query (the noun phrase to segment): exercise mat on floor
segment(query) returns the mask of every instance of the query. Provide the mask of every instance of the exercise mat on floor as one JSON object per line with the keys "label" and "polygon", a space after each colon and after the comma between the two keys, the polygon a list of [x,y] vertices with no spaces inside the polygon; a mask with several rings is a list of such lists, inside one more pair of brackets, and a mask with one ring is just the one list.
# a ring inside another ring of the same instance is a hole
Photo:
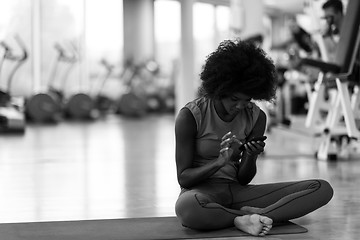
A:
{"label": "exercise mat on floor", "polygon": [[[153,217],[151,218],[136,218],[114,219],[92,220],[70,221],[39,222],[21,223],[10,223],[0,224],[0,239],[3,240],[140,240],[187,239],[232,237],[247,236],[247,234],[232,228],[214,231],[197,231],[182,227],[176,217]],[[307,232],[307,229],[291,222],[286,223],[278,226],[274,226],[271,230],[269,234],[285,234],[302,233]]]}

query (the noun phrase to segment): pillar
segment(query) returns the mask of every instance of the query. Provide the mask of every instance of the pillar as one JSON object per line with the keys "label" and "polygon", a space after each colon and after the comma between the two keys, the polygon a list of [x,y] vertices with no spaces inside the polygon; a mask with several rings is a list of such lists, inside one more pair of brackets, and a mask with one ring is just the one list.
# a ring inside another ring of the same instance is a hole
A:
{"label": "pillar", "polygon": [[141,62],[147,59],[152,59],[154,56],[154,12],[154,0],[123,0],[124,34],[124,60],[132,59],[136,63]]}
{"label": "pillar", "polygon": [[180,77],[176,79],[175,86],[175,91],[176,101],[175,111],[176,115],[180,109],[188,102],[194,99],[196,94],[195,84],[194,63],[194,50],[193,27],[193,6],[194,0],[180,0],[181,6],[181,47],[180,66]]}

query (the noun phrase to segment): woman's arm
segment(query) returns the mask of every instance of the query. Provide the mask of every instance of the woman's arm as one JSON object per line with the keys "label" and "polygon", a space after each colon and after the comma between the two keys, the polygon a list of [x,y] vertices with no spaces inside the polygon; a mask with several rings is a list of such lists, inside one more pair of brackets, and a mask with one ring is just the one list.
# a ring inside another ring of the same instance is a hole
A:
{"label": "woman's arm", "polygon": [[[259,153],[263,152],[265,146],[265,142],[261,141],[257,141],[256,143],[252,142],[245,145],[245,150],[242,155],[237,175],[238,180],[240,184],[245,185],[251,182],[251,180],[255,177],[257,169],[256,165],[256,161]],[[266,127],[266,115],[261,109],[259,116],[251,133],[246,140],[249,140],[255,137],[259,137],[264,135]]]}
{"label": "woman's arm", "polygon": [[196,149],[195,146],[197,129],[195,120],[189,109],[183,108],[179,113],[176,119],[175,126],[175,135],[176,147],[175,152],[176,156],[177,176],[180,186],[185,188],[189,188],[195,185],[208,178],[212,175],[222,167],[228,162],[233,151],[230,149],[223,148],[218,158],[214,160],[203,166],[194,168],[193,166],[193,162]]}

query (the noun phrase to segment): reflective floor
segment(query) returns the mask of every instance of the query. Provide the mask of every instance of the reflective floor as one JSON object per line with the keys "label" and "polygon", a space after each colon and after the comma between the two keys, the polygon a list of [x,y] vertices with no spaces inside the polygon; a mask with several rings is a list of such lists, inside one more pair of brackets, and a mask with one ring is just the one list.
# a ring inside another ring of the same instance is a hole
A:
{"label": "reflective floor", "polygon": [[[174,154],[174,117],[170,115],[152,115],[137,120],[114,116],[92,122],[62,122],[56,125],[28,125],[24,136],[0,136],[0,223],[93,219],[102,219],[136,217],[174,216],[174,206],[179,190],[176,178]],[[316,160],[314,156],[316,140],[306,134],[280,127],[276,127],[269,131],[265,155],[258,160],[258,174],[254,180],[255,183],[295,180],[311,178],[324,178],[331,183],[335,191],[334,197],[329,204],[315,212],[293,221],[309,229],[308,233],[302,234],[267,236],[266,239],[337,239],[348,240],[359,239],[360,231],[360,159],[345,160],[329,162]],[[257,238],[246,237],[246,239],[259,239]]]}

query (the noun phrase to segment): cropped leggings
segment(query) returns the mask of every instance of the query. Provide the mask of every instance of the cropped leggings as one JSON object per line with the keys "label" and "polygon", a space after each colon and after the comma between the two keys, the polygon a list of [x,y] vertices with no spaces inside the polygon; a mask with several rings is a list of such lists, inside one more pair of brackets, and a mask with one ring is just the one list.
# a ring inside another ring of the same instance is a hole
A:
{"label": "cropped leggings", "polygon": [[303,216],[323,206],[329,202],[333,195],[333,190],[328,182],[320,179],[253,185],[241,185],[237,182],[233,182],[218,179],[202,183],[191,189],[182,189],[175,206],[176,215],[184,226],[195,229],[202,230],[213,230],[235,226],[233,222],[235,217],[250,214],[247,212],[240,210],[243,206],[247,206],[261,208],[259,214],[266,216],[272,219],[274,223],[285,221]]}

